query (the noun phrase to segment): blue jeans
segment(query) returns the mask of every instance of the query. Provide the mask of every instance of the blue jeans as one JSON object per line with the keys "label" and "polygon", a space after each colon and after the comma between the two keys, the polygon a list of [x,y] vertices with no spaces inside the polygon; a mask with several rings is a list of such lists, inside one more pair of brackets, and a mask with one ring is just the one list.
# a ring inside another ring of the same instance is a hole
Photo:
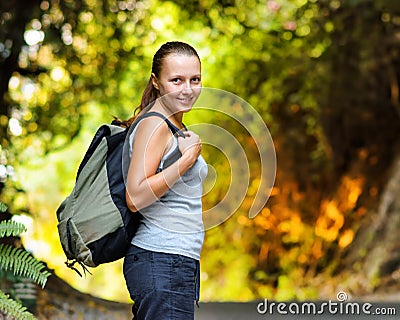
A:
{"label": "blue jeans", "polygon": [[198,303],[199,293],[199,261],[181,255],[156,252],[146,250],[135,246],[131,246],[124,260],[123,270],[126,283],[131,297],[134,302],[132,310],[135,320],[189,320],[194,319],[194,302]]}

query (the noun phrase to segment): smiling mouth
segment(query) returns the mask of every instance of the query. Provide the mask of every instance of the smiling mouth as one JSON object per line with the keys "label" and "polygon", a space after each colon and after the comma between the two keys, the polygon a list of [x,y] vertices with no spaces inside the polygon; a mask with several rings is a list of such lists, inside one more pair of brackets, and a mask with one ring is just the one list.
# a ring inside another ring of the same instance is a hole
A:
{"label": "smiling mouth", "polygon": [[184,104],[187,104],[192,102],[193,98],[194,97],[190,97],[186,98],[177,98],[178,101]]}

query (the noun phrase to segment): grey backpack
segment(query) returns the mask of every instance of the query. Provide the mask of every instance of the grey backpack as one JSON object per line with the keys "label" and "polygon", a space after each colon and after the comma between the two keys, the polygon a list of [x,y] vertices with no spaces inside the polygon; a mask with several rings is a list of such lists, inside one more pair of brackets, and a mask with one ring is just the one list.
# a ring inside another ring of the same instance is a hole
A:
{"label": "grey backpack", "polygon": [[[124,157],[129,157],[125,142],[127,135],[141,119],[151,116],[158,116],[165,120],[173,134],[180,134],[180,130],[161,114],[154,112],[148,112],[138,118],[130,128],[122,128],[116,120],[111,124],[102,125],[97,131],[78,169],[75,185],[71,193],[61,204],[57,210],[58,230],[61,243],[67,258],[66,265],[81,274],[74,266],[76,262],[81,265],[85,273],[88,267],[95,267],[101,264],[114,261],[124,257],[142,217],[139,212],[132,213],[127,206],[125,198],[125,187],[122,164]],[[182,155],[178,152],[174,160],[174,162]],[[129,163],[129,159],[124,158],[125,163]]]}

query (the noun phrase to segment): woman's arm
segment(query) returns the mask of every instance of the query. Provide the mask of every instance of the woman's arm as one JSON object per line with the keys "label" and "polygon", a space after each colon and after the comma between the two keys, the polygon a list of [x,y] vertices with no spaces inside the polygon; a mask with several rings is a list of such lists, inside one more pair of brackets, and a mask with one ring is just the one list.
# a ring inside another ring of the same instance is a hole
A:
{"label": "woman's arm", "polygon": [[126,188],[126,199],[129,209],[134,212],[139,210],[149,205],[158,199],[167,192],[172,185],[193,165],[200,153],[201,149],[201,145],[199,137],[191,131],[185,132],[185,138],[178,138],[178,143],[182,156],[179,160],[161,172],[156,174],[157,169],[167,146],[172,136],[167,124],[161,119],[157,117],[150,117],[141,121],[137,129],[133,143],[132,150],[132,155],[127,177]]}

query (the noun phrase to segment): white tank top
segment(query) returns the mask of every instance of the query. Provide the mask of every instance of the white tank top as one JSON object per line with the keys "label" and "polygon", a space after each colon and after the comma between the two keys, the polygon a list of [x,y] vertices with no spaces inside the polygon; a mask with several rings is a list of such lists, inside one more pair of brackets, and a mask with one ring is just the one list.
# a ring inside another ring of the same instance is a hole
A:
{"label": "white tank top", "polygon": [[[178,180],[162,197],[150,205],[140,210],[143,217],[136,233],[132,240],[132,244],[147,250],[184,255],[199,260],[204,238],[204,227],[202,217],[202,184],[207,175],[208,168],[204,159],[200,156],[192,167],[188,170]],[[162,157],[159,168],[163,170],[163,164],[175,156],[178,151],[178,141],[174,135],[172,148]],[[138,124],[129,137],[131,147]]]}

